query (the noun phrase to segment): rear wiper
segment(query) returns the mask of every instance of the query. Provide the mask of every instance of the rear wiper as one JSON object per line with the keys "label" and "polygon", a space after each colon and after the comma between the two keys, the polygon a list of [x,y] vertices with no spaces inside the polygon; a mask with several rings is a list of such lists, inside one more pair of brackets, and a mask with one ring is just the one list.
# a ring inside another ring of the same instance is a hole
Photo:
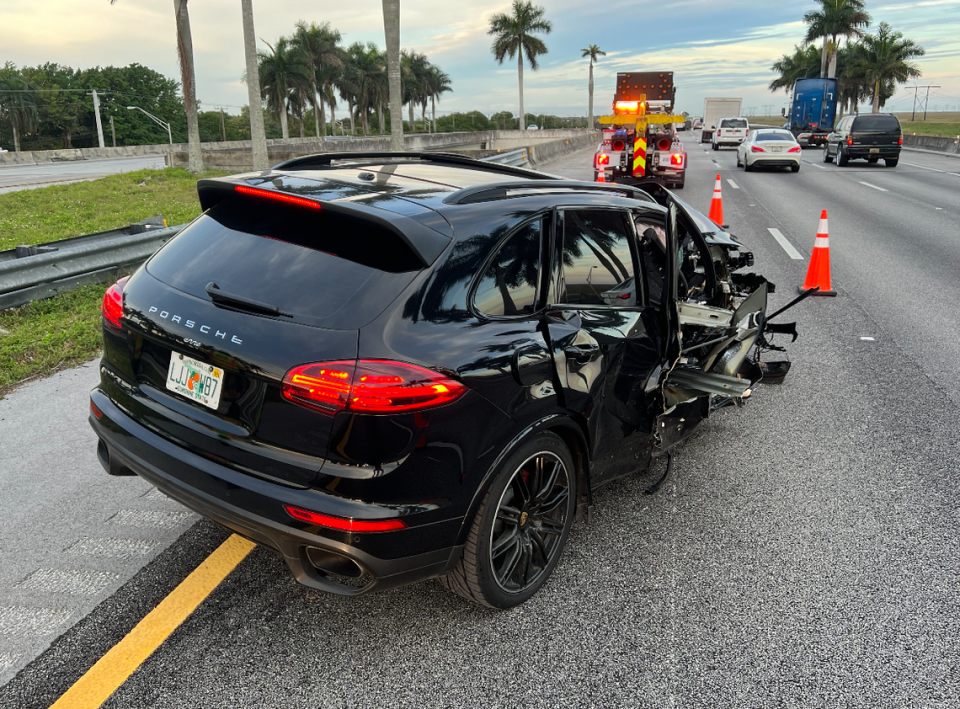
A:
{"label": "rear wiper", "polygon": [[293,315],[281,312],[276,306],[222,290],[215,282],[211,282],[206,285],[205,290],[215,305],[262,314],[289,317]]}

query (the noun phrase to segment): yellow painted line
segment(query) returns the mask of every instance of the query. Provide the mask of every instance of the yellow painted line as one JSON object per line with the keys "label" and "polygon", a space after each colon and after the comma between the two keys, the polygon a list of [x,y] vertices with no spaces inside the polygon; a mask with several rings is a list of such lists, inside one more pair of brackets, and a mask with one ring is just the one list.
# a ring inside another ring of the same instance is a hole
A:
{"label": "yellow painted line", "polygon": [[156,607],[52,705],[50,709],[98,709],[126,680],[166,639],[233,570],[256,545],[238,535],[232,535],[205,560]]}

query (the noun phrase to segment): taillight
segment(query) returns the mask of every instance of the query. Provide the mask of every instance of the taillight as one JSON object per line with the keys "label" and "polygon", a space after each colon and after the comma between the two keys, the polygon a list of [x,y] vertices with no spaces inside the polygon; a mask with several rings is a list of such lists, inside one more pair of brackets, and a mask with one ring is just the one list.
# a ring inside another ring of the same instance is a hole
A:
{"label": "taillight", "polygon": [[463,384],[437,372],[414,365],[386,360],[359,360],[320,363],[304,365],[293,368],[284,377],[282,387],[283,396],[290,401],[329,414],[344,410],[360,413],[386,414],[421,410],[449,403],[461,397],[467,390]]}
{"label": "taillight", "polygon": [[287,505],[284,505],[284,509],[293,518],[316,525],[339,530],[354,532],[376,532],[391,531],[406,528],[406,524],[399,519],[363,520],[335,517]]}
{"label": "taillight", "polygon": [[672,154],[671,157],[671,165],[683,166],[683,154]]}
{"label": "taillight", "polygon": [[852,135],[847,138],[846,143],[848,146],[852,146],[853,142],[853,137]]}
{"label": "taillight", "polygon": [[788,150],[789,153],[797,153],[801,152],[801,148],[798,144],[797,146],[793,147]]}
{"label": "taillight", "polygon": [[120,279],[106,290],[101,305],[101,309],[105,325],[112,330],[121,330],[121,325],[120,321],[123,314],[123,306],[122,302],[123,294],[123,288],[130,277],[125,277]]}
{"label": "taillight", "polygon": [[721,134],[721,130],[717,128],[716,135],[719,137]]}
{"label": "taillight", "polygon": [[91,399],[90,406],[91,412],[98,420],[102,418],[103,414],[101,410],[96,406]]}
{"label": "taillight", "polygon": [[598,165],[605,165],[609,164],[609,155],[605,154],[600,154],[597,159]]}
{"label": "taillight", "polygon": [[903,138],[902,133],[899,138],[899,140],[898,144],[901,145],[903,144]]}
{"label": "taillight", "polygon": [[763,153],[766,151],[762,148],[757,146],[751,146],[751,151],[755,153]]}
{"label": "taillight", "polygon": [[315,201],[299,197],[278,192],[248,187],[243,185],[237,185],[233,188],[236,192],[247,195],[311,208],[320,209],[322,205]]}

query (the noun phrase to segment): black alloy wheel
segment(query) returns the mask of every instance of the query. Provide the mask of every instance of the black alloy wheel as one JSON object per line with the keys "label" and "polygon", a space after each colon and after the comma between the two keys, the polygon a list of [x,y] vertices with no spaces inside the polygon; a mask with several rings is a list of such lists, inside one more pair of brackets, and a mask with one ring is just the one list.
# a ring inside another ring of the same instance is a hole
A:
{"label": "black alloy wheel", "polygon": [[849,158],[844,151],[842,144],[838,146],[836,160],[838,166],[843,167],[848,166]]}
{"label": "black alloy wheel", "polygon": [[477,603],[495,608],[511,608],[531,598],[543,585],[557,564],[573,521],[576,498],[576,481],[572,459],[566,445],[555,435],[549,433],[541,435],[524,445],[506,460],[477,513],[460,561],[451,573],[440,579],[444,586]]}

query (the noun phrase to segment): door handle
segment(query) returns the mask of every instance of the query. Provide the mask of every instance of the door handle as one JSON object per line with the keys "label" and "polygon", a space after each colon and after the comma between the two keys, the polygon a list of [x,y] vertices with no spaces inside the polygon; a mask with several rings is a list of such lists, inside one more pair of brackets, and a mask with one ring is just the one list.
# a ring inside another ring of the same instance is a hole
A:
{"label": "door handle", "polygon": [[569,346],[564,349],[564,353],[568,359],[580,362],[589,360],[599,353],[600,349],[598,345],[594,344],[588,344],[584,345],[577,345]]}

